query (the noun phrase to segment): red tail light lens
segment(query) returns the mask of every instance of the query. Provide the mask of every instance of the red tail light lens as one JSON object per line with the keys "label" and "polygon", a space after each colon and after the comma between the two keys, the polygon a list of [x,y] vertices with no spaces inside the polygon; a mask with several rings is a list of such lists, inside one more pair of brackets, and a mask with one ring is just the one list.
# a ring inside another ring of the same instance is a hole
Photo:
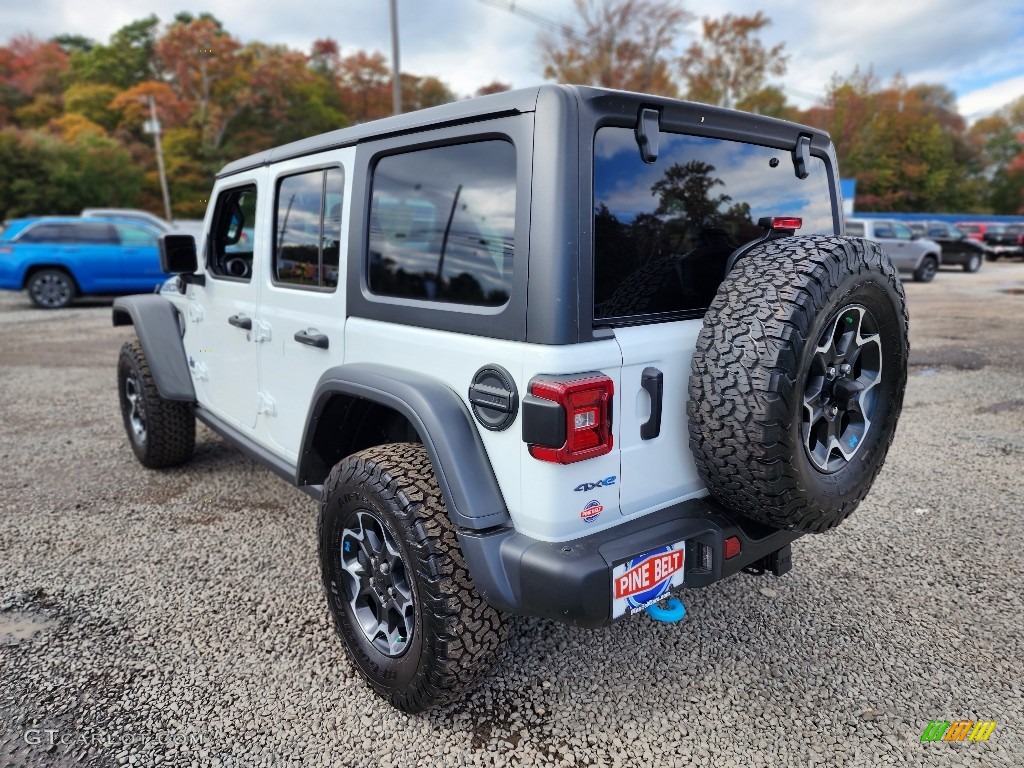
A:
{"label": "red tail light lens", "polygon": [[725,539],[723,555],[725,559],[730,559],[740,554],[741,550],[741,542],[739,538],[735,536],[732,536]]}
{"label": "red tail light lens", "polygon": [[611,429],[612,411],[613,381],[605,375],[578,380],[566,381],[533,381],[529,391],[535,397],[555,402],[562,407],[565,415],[565,443],[559,447],[531,444],[529,448],[530,454],[539,460],[563,464],[569,464],[607,454],[612,450],[613,438]]}

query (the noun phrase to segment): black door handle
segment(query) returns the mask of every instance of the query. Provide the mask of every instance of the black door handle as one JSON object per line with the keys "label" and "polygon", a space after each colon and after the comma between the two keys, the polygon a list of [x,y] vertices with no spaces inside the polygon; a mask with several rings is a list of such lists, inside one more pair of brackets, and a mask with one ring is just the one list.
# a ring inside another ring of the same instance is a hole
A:
{"label": "black door handle", "polygon": [[663,398],[663,373],[656,368],[648,367],[642,372],[641,387],[650,394],[651,404],[651,413],[648,421],[641,425],[641,438],[645,441],[659,436],[661,427]]}
{"label": "black door handle", "polygon": [[228,322],[233,326],[246,330],[252,330],[252,319],[244,315],[239,314],[228,317]]}
{"label": "black door handle", "polygon": [[297,342],[321,349],[329,349],[329,337],[323,334],[311,334],[304,331],[295,332],[294,338]]}

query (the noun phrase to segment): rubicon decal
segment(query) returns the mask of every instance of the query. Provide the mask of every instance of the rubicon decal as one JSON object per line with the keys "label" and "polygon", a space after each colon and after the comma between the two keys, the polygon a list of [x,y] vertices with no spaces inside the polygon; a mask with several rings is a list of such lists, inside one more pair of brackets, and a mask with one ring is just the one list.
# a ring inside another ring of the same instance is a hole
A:
{"label": "rubicon decal", "polygon": [[596,500],[591,500],[581,512],[580,516],[585,522],[589,523],[596,519],[600,515],[603,510],[603,506]]}
{"label": "rubicon decal", "polygon": [[613,585],[613,618],[617,618],[627,612],[637,612],[665,596],[671,588],[682,584],[684,575],[684,541],[669,546],[665,546],[636,556],[614,568],[612,573]]}
{"label": "rubicon decal", "polygon": [[587,492],[598,488],[614,486],[616,484],[617,476],[610,476],[593,483],[583,483],[574,488],[574,491],[579,492]]}

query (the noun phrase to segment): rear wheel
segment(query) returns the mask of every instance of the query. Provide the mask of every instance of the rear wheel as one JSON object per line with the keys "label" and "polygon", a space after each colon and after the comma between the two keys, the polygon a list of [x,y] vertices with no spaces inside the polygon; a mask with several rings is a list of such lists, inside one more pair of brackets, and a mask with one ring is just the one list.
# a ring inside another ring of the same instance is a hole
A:
{"label": "rear wheel", "polygon": [[319,550],[325,594],[336,628],[359,671],[376,693],[401,710],[414,713],[448,702],[463,693],[496,664],[507,632],[502,613],[488,605],[474,587],[424,446],[417,444],[401,443],[374,447],[348,457],[335,466],[323,487],[319,528]]}
{"label": "rear wheel", "polygon": [[963,266],[963,271],[970,273],[978,272],[981,267],[982,263],[982,257],[978,254],[972,254]]}
{"label": "rear wheel", "polygon": [[919,282],[930,282],[935,276],[938,270],[938,262],[935,257],[930,255],[924,257],[918,268],[914,271],[913,276],[914,281]]}
{"label": "rear wheel", "polygon": [[118,389],[123,421],[132,449],[141,464],[149,468],[163,468],[180,464],[192,458],[195,441],[195,420],[191,403],[165,400],[160,396],[141,344],[136,340],[122,345],[118,366]]}
{"label": "rear wheel", "polygon": [[775,527],[810,532],[825,531],[841,523],[868,493],[893,438],[906,382],[908,320],[902,285],[889,260],[876,243],[860,239],[812,236],[783,238],[754,248],[726,277],[705,317],[693,359],[688,402],[690,445],[701,478],[713,496],[733,512]]}
{"label": "rear wheel", "polygon": [[53,309],[62,308],[70,305],[76,294],[76,287],[73,279],[65,270],[54,268],[40,270],[32,274],[28,281],[27,286],[29,297],[36,306],[47,309]]}

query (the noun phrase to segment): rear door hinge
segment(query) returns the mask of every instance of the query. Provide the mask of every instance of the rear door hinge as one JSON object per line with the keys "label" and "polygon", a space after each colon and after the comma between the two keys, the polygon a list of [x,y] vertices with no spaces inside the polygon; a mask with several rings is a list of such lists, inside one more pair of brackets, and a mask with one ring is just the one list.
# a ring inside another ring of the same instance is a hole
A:
{"label": "rear door hinge", "polygon": [[271,416],[276,416],[276,401],[264,392],[258,392],[258,413],[265,414]]}
{"label": "rear door hinge", "polygon": [[253,324],[253,341],[257,343],[269,341],[271,340],[271,327],[269,323],[258,320],[257,319]]}
{"label": "rear door hinge", "polygon": [[196,323],[202,322],[204,318],[204,312],[202,306],[195,303],[189,304],[188,313],[189,322]]}
{"label": "rear door hinge", "polygon": [[195,361],[191,355],[188,360],[192,377],[200,381],[209,381],[209,375],[207,366],[204,363]]}

